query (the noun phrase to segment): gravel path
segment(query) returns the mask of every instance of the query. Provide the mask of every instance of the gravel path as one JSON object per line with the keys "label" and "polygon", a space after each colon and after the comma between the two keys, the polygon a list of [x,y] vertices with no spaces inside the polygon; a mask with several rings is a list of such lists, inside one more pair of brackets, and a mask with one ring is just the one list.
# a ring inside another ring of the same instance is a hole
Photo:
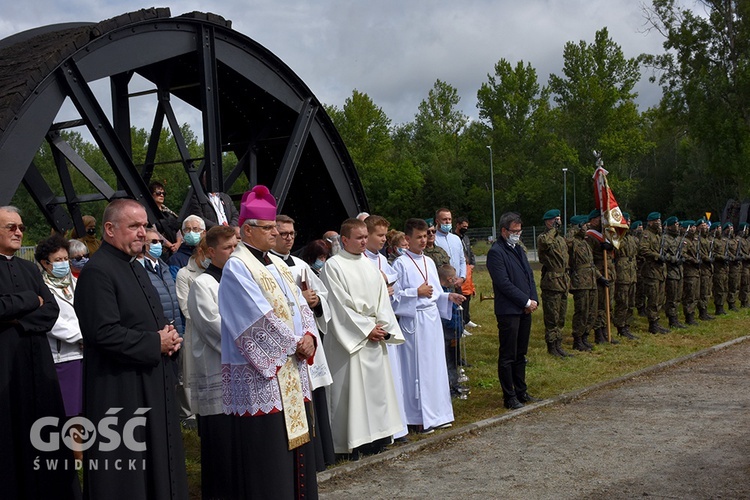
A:
{"label": "gravel path", "polygon": [[466,430],[456,429],[425,442],[407,446],[320,475],[321,498],[541,498],[612,499],[643,497],[676,499],[695,498],[750,498],[750,342],[743,341],[714,352],[577,395],[527,408],[493,425]]}

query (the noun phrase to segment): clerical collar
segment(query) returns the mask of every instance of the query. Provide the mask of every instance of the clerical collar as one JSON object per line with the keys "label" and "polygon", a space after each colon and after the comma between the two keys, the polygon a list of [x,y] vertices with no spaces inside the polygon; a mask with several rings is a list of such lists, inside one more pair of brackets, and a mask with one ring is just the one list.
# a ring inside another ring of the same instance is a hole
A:
{"label": "clerical collar", "polygon": [[4,257],[8,260],[12,260],[14,256],[15,255],[10,255],[0,254],[0,255]]}
{"label": "clerical collar", "polygon": [[283,254],[279,253],[272,249],[270,252],[279,257],[283,260],[285,264],[290,267],[295,266],[294,260],[292,258],[291,253]]}
{"label": "clerical collar", "polygon": [[243,243],[250,252],[261,262],[265,264],[268,259],[267,254],[269,253],[258,249],[252,246],[245,242],[243,242]]}

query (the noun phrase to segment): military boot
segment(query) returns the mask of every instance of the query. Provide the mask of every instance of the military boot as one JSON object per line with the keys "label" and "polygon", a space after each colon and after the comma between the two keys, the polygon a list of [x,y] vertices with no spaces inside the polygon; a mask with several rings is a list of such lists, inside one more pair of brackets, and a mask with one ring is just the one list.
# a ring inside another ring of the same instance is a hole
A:
{"label": "military boot", "polygon": [[557,350],[555,341],[548,341],[547,344],[547,348],[548,354],[549,354],[554,357],[565,357]]}
{"label": "military boot", "polygon": [[728,309],[731,311],[739,311],[739,310],[736,306],[734,302],[730,302],[729,304],[728,302]]}
{"label": "military boot", "polygon": [[579,351],[586,352],[584,351],[589,351],[592,349],[588,347],[583,343],[582,337],[576,337],[578,338],[574,338],[573,345],[573,349]]}
{"label": "military boot", "polygon": [[595,331],[595,340],[596,344],[599,344],[608,343],[608,341],[604,332],[604,328],[596,328]]}
{"label": "military boot", "polygon": [[695,314],[693,313],[685,313],[685,324],[688,325],[697,325],[698,323],[695,318]]}
{"label": "military boot", "polygon": [[684,329],[688,327],[687,326],[683,324],[678,320],[677,316],[669,316],[668,319],[670,328],[680,329]]}
{"label": "military boot", "polygon": [[618,335],[630,340],[637,340],[638,338],[630,332],[629,328],[626,326],[622,326],[624,327],[618,327]]}
{"label": "military boot", "polygon": [[660,334],[658,333],[664,334],[669,333],[669,330],[659,325],[658,318],[657,320],[649,321],[649,329],[648,331],[653,334]]}
{"label": "military boot", "polygon": [[562,341],[558,339],[558,340],[555,341],[555,347],[558,353],[563,357],[573,357],[573,354],[571,354],[563,350],[562,345],[561,346]]}
{"label": "military boot", "polygon": [[723,305],[716,305],[715,308],[715,315],[717,316],[722,315],[726,315],[728,314],[724,309]]}
{"label": "military boot", "polygon": [[707,313],[707,308],[699,308],[699,319],[703,321],[712,320],[716,319],[715,318],[715,317]]}
{"label": "military boot", "polygon": [[581,338],[581,341],[584,346],[589,351],[593,350],[593,346],[588,340],[589,333],[585,333]]}

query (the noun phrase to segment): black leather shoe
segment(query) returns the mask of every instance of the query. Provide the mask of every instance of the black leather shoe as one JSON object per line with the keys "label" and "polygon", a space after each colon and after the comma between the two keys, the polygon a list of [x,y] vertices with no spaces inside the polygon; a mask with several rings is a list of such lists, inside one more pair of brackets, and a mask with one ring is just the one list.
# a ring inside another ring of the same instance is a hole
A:
{"label": "black leather shoe", "polygon": [[505,408],[512,410],[522,409],[524,405],[520,402],[518,398],[514,397],[509,399],[505,400],[504,404]]}
{"label": "black leather shoe", "polygon": [[517,397],[518,401],[522,403],[534,403],[542,401],[542,399],[531,396],[528,392],[524,392],[526,393],[519,394]]}

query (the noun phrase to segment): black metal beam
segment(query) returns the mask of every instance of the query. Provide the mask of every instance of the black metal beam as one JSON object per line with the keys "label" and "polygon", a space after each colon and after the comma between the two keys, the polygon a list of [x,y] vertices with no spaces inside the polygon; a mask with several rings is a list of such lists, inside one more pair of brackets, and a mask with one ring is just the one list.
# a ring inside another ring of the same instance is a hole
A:
{"label": "black metal beam", "polygon": [[221,150],[221,142],[219,93],[215,51],[214,26],[203,24],[200,28],[200,34],[198,51],[199,57],[199,79],[201,83],[201,98],[204,145],[204,156],[207,168],[206,183],[206,192],[217,192],[224,191],[224,185]]}
{"label": "black metal beam", "polygon": [[65,232],[73,227],[73,222],[67,213],[56,201],[56,197],[34,163],[32,162],[26,171],[22,181],[24,186],[37,205],[50,226],[59,232]]}
{"label": "black metal beam", "polygon": [[148,191],[147,186],[138,173],[126,150],[96,99],[91,89],[83,77],[72,59],[68,59],[58,71],[58,75],[67,87],[70,98],[83,119],[87,122],[89,130],[128,195],[142,204],[147,212],[148,219],[153,222],[156,220],[158,207]]}
{"label": "black metal beam", "polygon": [[[182,160],[184,168],[190,179],[192,187],[201,186],[200,177],[201,167],[196,168],[188,150],[186,142],[178,123],[174,112],[170,102],[169,92],[165,91],[160,91],[159,96],[160,102]],[[206,203],[208,200],[206,195],[202,188],[194,191],[201,203]]]}
{"label": "black metal beam", "polygon": [[[49,133],[47,139],[50,143],[51,150],[66,201],[68,212],[72,218],[76,233],[81,236],[85,234],[85,227],[83,223],[79,204],[75,190],[65,157],[58,148],[54,147],[51,142]],[[57,131],[50,134],[53,136],[57,135]]]}
{"label": "black metal beam", "polygon": [[277,198],[278,210],[282,210],[303,151],[313,122],[318,108],[312,104],[312,99],[308,97],[304,102],[288,143],[283,158],[270,192]]}
{"label": "black metal beam", "polygon": [[158,101],[151,130],[144,164],[141,170],[141,176],[147,184],[149,183],[153,174],[154,166],[164,120],[164,111],[160,101]]}
{"label": "black metal beam", "polygon": [[47,139],[54,154],[56,150],[60,152],[93,186],[97,191],[103,195],[104,199],[110,200],[114,198],[116,191],[110,187],[108,183],[63,139],[57,131],[51,131],[47,135]]}
{"label": "black metal beam", "polygon": [[128,85],[134,73],[131,70],[126,72],[110,76],[110,83],[112,103],[112,113],[114,130],[132,162],[132,149],[131,126]]}

